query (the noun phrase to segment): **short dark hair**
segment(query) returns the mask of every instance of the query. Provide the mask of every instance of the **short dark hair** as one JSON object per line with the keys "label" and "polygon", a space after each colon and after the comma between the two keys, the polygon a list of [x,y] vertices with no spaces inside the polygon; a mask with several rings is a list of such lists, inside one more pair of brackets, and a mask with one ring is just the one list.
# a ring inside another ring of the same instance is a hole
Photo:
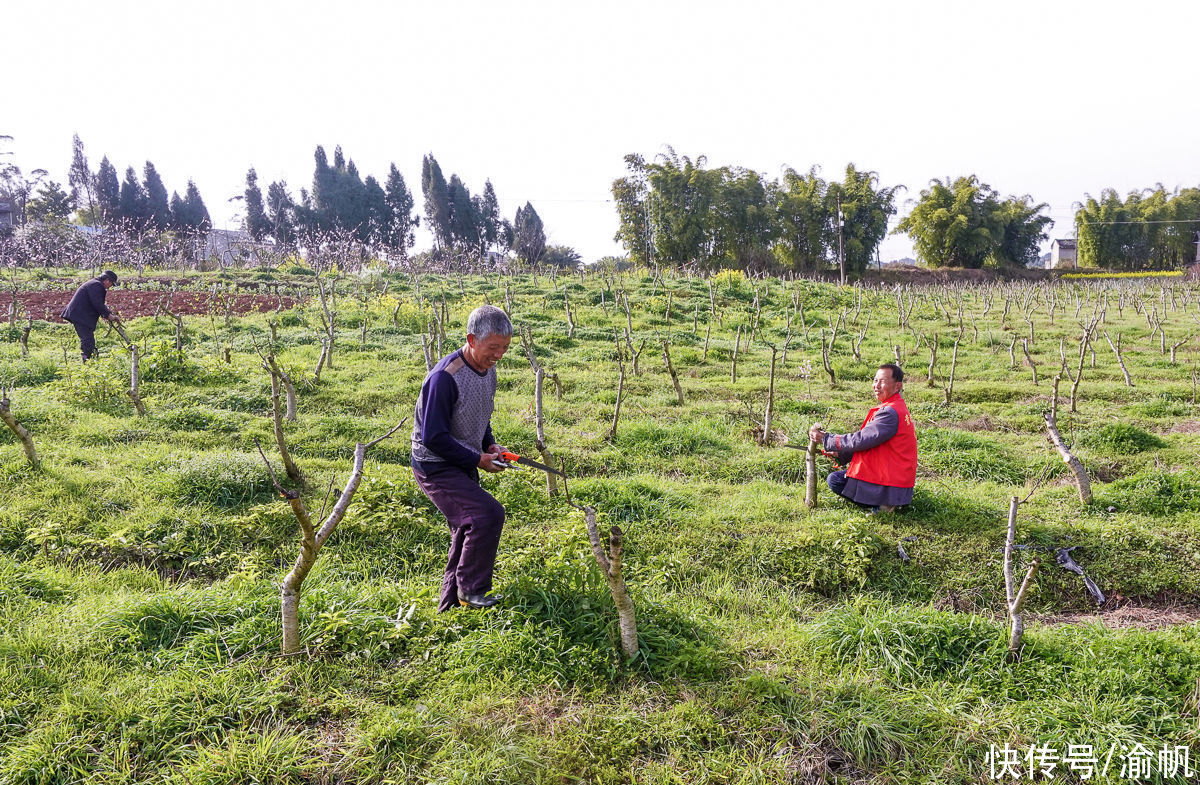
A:
{"label": "short dark hair", "polygon": [[879,369],[886,369],[890,370],[893,380],[896,382],[902,383],[904,379],[904,372],[899,366],[893,363],[880,364]]}

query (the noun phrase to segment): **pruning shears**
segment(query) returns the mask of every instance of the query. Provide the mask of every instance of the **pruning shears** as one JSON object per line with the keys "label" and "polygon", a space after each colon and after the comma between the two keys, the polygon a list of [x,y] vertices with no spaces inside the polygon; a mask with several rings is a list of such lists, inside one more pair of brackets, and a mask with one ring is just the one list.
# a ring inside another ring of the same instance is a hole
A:
{"label": "pruning shears", "polygon": [[518,464],[534,468],[566,478],[565,473],[541,463],[514,453],[505,451],[500,454],[500,461],[493,461],[493,465],[498,465],[508,469],[514,464]]}
{"label": "pruning shears", "polygon": [[[817,452],[831,460],[836,467],[840,466],[837,455],[836,453],[831,453],[818,446]],[[808,444],[789,444],[791,443],[782,445],[782,446],[803,451],[808,451]]]}
{"label": "pruning shears", "polygon": [[108,320],[111,326],[119,335],[127,346],[131,345],[131,341],[126,333],[124,329],[124,324],[119,317],[114,315],[113,317]]}

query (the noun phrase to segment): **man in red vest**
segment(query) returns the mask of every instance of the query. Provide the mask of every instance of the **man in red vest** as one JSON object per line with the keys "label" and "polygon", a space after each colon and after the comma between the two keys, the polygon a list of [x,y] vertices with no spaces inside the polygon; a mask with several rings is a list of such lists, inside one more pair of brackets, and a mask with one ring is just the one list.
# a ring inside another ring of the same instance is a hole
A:
{"label": "man in red vest", "polygon": [[837,454],[840,464],[849,463],[848,469],[831,473],[827,480],[829,487],[837,494],[872,511],[891,512],[897,507],[911,503],[916,479],[917,449],[914,425],[902,395],[903,371],[898,365],[888,363],[880,366],[873,380],[873,390],[879,405],[869,411],[860,430],[854,433],[838,435],[826,433],[815,424],[810,431],[810,438],[822,445],[824,450]]}

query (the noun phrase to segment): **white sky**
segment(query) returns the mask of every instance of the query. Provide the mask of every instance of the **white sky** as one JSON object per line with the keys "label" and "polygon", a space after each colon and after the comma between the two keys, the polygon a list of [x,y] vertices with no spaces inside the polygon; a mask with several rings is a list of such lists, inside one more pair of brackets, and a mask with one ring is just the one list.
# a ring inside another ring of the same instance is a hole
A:
{"label": "white sky", "polygon": [[[354,0],[320,4],[217,0],[201,3],[38,0],[0,7],[5,76],[0,85],[0,128],[22,169],[44,168],[65,184],[73,133],[80,134],[94,170],[106,153],[120,174],[152,160],[171,192],[194,178],[218,227],[236,228],[228,198],[243,191],[246,169],[256,167],[263,192],[270,181],[285,178],[294,194],[311,183],[314,147],[342,147],[363,174],[382,180],[395,161],[420,205],[421,156],[432,151],[448,177],[457,172],[474,194],[491,178],[507,217],[528,199],[543,219],[551,242],[575,246],[587,260],[622,251],[611,239],[617,224],[609,189],[631,151],[652,157],[669,143],[680,155],[755,169],[775,180],[784,167],[820,166],[826,179],[839,179],[846,162],[878,172],[882,185],[904,184],[914,198],[931,178],[975,174],[1002,194],[1026,194],[1049,205],[1057,237],[1071,233],[1071,204],[1108,186],[1124,192],[1161,183],[1169,189],[1200,185],[1199,1],[1133,3],[1092,0],[757,2],[568,2],[362,2]],[[883,245],[885,261],[911,253],[907,238],[895,237]]]}

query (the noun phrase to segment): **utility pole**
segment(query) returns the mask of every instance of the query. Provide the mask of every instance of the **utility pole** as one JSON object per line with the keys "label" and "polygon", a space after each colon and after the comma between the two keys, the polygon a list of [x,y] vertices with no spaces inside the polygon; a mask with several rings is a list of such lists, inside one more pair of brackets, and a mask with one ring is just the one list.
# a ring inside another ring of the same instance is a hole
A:
{"label": "utility pole", "polygon": [[837,199],[838,221],[838,252],[840,276],[840,283],[843,287],[846,283],[846,274],[843,247],[843,231],[844,221],[843,217],[841,199],[839,194]]}

